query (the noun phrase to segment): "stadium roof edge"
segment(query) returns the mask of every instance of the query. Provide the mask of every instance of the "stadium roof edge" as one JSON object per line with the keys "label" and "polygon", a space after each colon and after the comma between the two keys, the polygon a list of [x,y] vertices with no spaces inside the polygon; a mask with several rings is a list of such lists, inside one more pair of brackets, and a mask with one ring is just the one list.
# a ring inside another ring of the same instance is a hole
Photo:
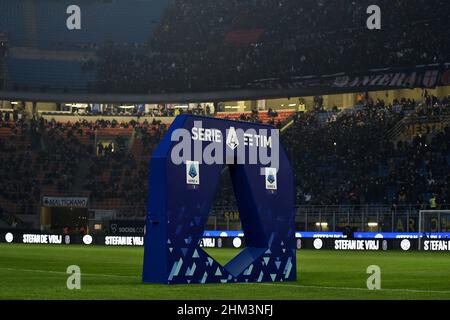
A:
{"label": "stadium roof edge", "polygon": [[[361,92],[362,88],[351,88],[312,87],[308,88],[260,89],[236,90],[203,92],[181,93],[155,94],[120,94],[114,93],[108,94],[76,93],[78,92],[66,93],[53,93],[31,92],[9,91],[0,91],[0,100],[34,101],[37,102],[66,102],[91,103],[185,103],[208,102],[236,101],[237,100],[250,100],[300,97],[320,95],[339,94]],[[403,87],[395,88],[365,88],[364,91],[370,92],[397,89],[412,89]]]}
{"label": "stadium roof edge", "polygon": [[327,94],[323,89],[319,90],[310,88],[306,89],[297,89],[263,89],[241,90],[218,91],[204,92],[181,93],[159,94],[97,94],[75,93],[53,93],[31,92],[9,91],[0,91],[0,100],[17,100],[22,101],[51,102],[61,102],[74,101],[82,103],[167,103],[212,102],[243,100],[249,100],[303,96],[308,96],[320,94]]}

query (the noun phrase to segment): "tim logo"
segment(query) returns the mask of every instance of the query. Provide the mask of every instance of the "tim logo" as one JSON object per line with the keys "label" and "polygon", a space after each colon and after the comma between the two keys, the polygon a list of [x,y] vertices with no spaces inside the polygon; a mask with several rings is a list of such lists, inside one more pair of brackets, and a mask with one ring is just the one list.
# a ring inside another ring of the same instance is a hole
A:
{"label": "tim logo", "polygon": [[266,188],[268,190],[276,190],[277,188],[277,172],[276,168],[265,168],[265,172]]}
{"label": "tim logo", "polygon": [[199,161],[186,161],[186,183],[189,185],[199,185],[200,183],[199,165]]}

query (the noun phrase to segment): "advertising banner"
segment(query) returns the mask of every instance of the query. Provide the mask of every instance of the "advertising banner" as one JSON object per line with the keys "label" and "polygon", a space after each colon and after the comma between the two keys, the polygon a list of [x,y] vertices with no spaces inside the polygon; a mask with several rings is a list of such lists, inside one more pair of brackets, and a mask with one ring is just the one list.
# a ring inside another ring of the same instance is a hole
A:
{"label": "advertising banner", "polygon": [[42,199],[42,205],[46,207],[62,207],[83,208],[87,208],[88,204],[88,198],[86,197],[52,197],[44,196]]}
{"label": "advertising banner", "polygon": [[383,90],[409,88],[434,88],[438,86],[446,86],[450,84],[450,63],[443,64],[423,65],[410,68],[392,68],[374,69],[359,73],[340,73],[332,75],[314,75],[294,77],[287,79],[272,78],[268,79],[262,79],[251,82],[247,85],[252,88],[269,89],[283,88],[288,89],[327,89],[331,92],[352,91]]}

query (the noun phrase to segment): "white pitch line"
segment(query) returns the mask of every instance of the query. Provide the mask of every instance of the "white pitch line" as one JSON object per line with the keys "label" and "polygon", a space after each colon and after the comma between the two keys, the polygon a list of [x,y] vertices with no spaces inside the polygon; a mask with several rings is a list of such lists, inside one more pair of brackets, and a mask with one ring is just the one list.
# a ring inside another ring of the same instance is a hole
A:
{"label": "white pitch line", "polygon": [[302,285],[285,284],[273,283],[247,283],[251,285],[272,286],[284,287],[307,288],[316,289],[339,290],[345,290],[368,291],[373,292],[382,291],[404,292],[419,293],[433,293],[450,294],[450,291],[442,290],[425,290],[415,289],[393,288],[388,288],[377,290],[370,290],[366,288],[348,287],[342,287],[324,286]]}
{"label": "white pitch line", "polygon": [[[446,290],[425,290],[415,289],[393,288],[388,288],[377,290],[370,290],[365,288],[351,287],[318,286],[308,285],[281,284],[281,283],[234,283],[234,285],[244,285],[267,286],[288,287],[312,289],[337,290],[357,291],[376,292],[384,292],[388,291],[397,292],[424,293],[429,293],[450,294],[450,291]],[[67,275],[67,272],[46,270],[32,269],[28,269],[8,268],[0,267],[0,270],[32,272],[42,273],[61,274]],[[97,274],[83,273],[80,275],[89,276],[95,276],[117,278],[117,277],[121,278],[140,279],[140,276],[113,275],[109,274]]]}
{"label": "white pitch line", "polygon": [[[68,273],[61,271],[42,270],[36,269],[26,269],[10,268],[6,268],[0,267],[0,270],[16,271],[27,272],[45,273],[58,274],[62,274],[67,275]],[[137,279],[141,277],[136,276],[116,275],[107,274],[85,273],[82,272],[81,275],[84,276],[94,276],[107,277],[111,277],[116,278],[114,277],[126,278],[130,278]]]}

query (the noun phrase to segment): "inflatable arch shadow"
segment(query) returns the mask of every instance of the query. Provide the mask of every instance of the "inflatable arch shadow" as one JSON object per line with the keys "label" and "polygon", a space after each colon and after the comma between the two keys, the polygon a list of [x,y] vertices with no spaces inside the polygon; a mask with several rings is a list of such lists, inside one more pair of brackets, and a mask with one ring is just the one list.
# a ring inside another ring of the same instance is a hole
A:
{"label": "inflatable arch shadow", "polygon": [[[224,154],[226,148],[231,148],[225,143],[231,127],[244,130],[253,129],[257,131],[264,128],[275,139],[273,128],[266,125],[257,124],[188,115],[182,115],[177,117],[152,155],[150,165],[146,228],[144,243],[143,282],[172,284],[203,283],[260,282],[291,281],[296,280],[295,208],[294,176],[292,168],[283,147],[279,146],[279,170],[273,175],[261,174],[261,170],[268,166],[259,164],[228,164],[234,189],[247,247],[223,267],[205,252],[199,246],[218,185],[224,165],[216,164],[210,165],[199,163],[193,166],[186,163],[177,165],[172,162],[171,155],[172,149],[178,142],[171,139],[172,133],[177,129],[183,128],[191,132],[201,120],[202,128],[220,130]],[[238,144],[245,144],[241,135],[238,139]],[[212,142],[201,142],[202,149]],[[271,183],[275,183],[274,187],[268,188]]]}

